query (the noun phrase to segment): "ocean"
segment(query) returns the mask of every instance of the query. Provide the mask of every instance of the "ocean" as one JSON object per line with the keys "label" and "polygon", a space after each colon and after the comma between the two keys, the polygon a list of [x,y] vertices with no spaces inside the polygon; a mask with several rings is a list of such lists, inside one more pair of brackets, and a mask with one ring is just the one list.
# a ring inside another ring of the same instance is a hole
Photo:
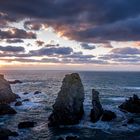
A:
{"label": "ocean", "polygon": [[[0,73],[5,75],[5,78],[9,80],[20,80],[24,83],[20,84],[11,85],[13,92],[21,96],[21,100],[25,99],[29,99],[29,102],[23,102],[23,106],[14,106],[14,102],[10,105],[15,108],[18,113],[15,115],[8,116],[8,115],[0,117],[0,127],[8,128],[19,133],[19,137],[10,137],[10,140],[57,140],[60,136],[64,137],[68,135],[77,135],[82,140],[119,140],[126,140],[124,139],[136,140],[140,139],[140,115],[136,114],[127,113],[121,112],[117,107],[122,103],[128,98],[134,94],[137,94],[140,98],[140,72],[97,72],[76,71],[80,75],[82,82],[84,86],[85,94],[85,98],[84,105],[85,113],[81,121],[78,125],[56,128],[48,128],[48,117],[52,110],[52,105],[54,104],[57,94],[60,89],[65,74],[76,72],[74,71],[56,71],[34,70],[12,70],[2,71],[1,69]],[[95,89],[100,92],[100,100],[104,109],[112,110],[116,113],[117,117],[116,119],[110,122],[105,122],[99,121],[96,123],[91,123],[90,121],[89,114],[92,107],[92,102],[91,104],[92,96],[92,89]],[[19,122],[26,120],[33,121],[37,122],[36,127],[29,129],[24,129],[18,130],[17,126]],[[126,119],[135,117],[135,123],[124,126],[122,125],[128,120]],[[41,91],[42,93],[36,95],[32,94],[36,91]],[[30,94],[24,95],[23,93],[27,92]]]}

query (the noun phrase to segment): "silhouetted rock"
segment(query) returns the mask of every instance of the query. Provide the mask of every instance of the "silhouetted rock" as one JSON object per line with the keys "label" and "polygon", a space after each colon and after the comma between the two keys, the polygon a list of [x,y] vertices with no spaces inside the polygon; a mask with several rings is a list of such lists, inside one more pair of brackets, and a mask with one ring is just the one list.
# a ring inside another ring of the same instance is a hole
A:
{"label": "silhouetted rock", "polygon": [[99,92],[93,89],[92,92],[92,102],[93,108],[91,110],[90,117],[92,122],[94,122],[98,121],[103,113],[103,109],[99,99]]}
{"label": "silhouetted rock", "polygon": [[116,118],[117,117],[115,113],[111,111],[107,110],[104,110],[103,113],[101,120],[104,121],[110,121]]}
{"label": "silhouetted rock", "polygon": [[17,112],[11,107],[9,106],[11,105],[5,104],[0,104],[0,115],[12,114],[16,114]]}
{"label": "silhouetted rock", "polygon": [[131,119],[128,119],[127,124],[133,124],[134,123],[134,119],[133,118],[129,118]]}
{"label": "silhouetted rock", "polygon": [[23,82],[19,80],[15,80],[13,81],[7,81],[11,84],[23,83]]}
{"label": "silhouetted rock", "polygon": [[64,79],[63,78],[62,86],[54,105],[53,106],[53,111],[49,118],[49,126],[67,125],[77,124],[82,117],[84,112],[83,108],[84,94],[84,89],[80,78],[78,74],[76,73],[72,73],[74,74],[70,74],[66,75]]}
{"label": "silhouetted rock", "polygon": [[25,128],[29,128],[34,127],[35,123],[35,122],[30,121],[26,121],[24,122],[20,122],[18,125],[19,130],[20,129]]}
{"label": "silhouetted rock", "polygon": [[25,95],[30,94],[27,92],[22,93]]}
{"label": "silhouetted rock", "polygon": [[9,136],[14,136],[14,137],[18,136],[18,133],[16,132],[12,132],[11,130],[3,128],[0,128],[0,140],[8,140]]}
{"label": "silhouetted rock", "polygon": [[34,95],[42,93],[40,91],[36,91],[35,90]]}
{"label": "silhouetted rock", "polygon": [[26,99],[22,100],[22,102],[26,102],[31,101],[29,99]]}
{"label": "silhouetted rock", "polygon": [[3,103],[9,103],[16,100],[17,96],[17,95],[12,92],[10,85],[8,81],[4,79],[4,75],[1,75],[0,73],[0,104]]}
{"label": "silhouetted rock", "polygon": [[66,140],[81,140],[76,136],[68,136],[67,135]]}
{"label": "silhouetted rock", "polygon": [[22,104],[22,102],[21,101],[17,101],[15,104],[15,106],[21,106]]}
{"label": "silhouetted rock", "polygon": [[64,138],[60,137],[56,140],[64,140]]}
{"label": "silhouetted rock", "polygon": [[119,106],[120,109],[125,110],[132,113],[140,113],[140,100],[137,95],[134,94],[133,97],[131,97]]}

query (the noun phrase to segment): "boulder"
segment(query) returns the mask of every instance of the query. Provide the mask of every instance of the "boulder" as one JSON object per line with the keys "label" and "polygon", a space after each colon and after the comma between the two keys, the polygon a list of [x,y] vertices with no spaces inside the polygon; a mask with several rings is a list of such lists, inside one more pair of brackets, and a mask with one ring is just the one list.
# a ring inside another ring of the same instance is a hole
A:
{"label": "boulder", "polygon": [[15,104],[15,106],[21,106],[22,104],[22,102],[21,101],[17,101]]}
{"label": "boulder", "polygon": [[16,132],[12,132],[11,130],[3,128],[0,128],[0,140],[8,140],[9,136],[14,136],[14,137],[18,136],[18,133]]}
{"label": "boulder", "polygon": [[3,103],[9,103],[15,101],[18,96],[12,92],[10,85],[8,81],[4,79],[4,75],[1,75],[0,73],[0,104]]}
{"label": "boulder", "polygon": [[92,104],[93,108],[91,110],[90,117],[92,122],[94,122],[98,121],[103,113],[103,109],[99,99],[99,92],[93,89],[92,92]]}
{"label": "boulder", "polygon": [[140,113],[140,100],[138,96],[134,94],[133,97],[131,97],[119,106],[120,109],[123,110],[128,111],[126,112],[136,113]]}
{"label": "boulder", "polygon": [[58,98],[57,96],[54,106],[53,104],[53,111],[49,118],[49,126],[69,125],[77,124],[82,117],[84,113],[83,107],[84,97],[84,90],[83,85],[80,78],[79,74],[75,73],[73,73],[65,76],[62,83],[61,89],[58,94]]}
{"label": "boulder", "polygon": [[40,91],[36,91],[35,90],[34,95],[42,93]]}
{"label": "boulder", "polygon": [[20,122],[18,125],[18,127],[19,129],[28,128],[34,127],[35,123],[36,122],[30,121],[26,121],[24,122]]}
{"label": "boulder", "polygon": [[104,121],[110,121],[116,118],[117,117],[115,113],[111,111],[107,110],[104,110],[103,113],[101,120]]}
{"label": "boulder", "polygon": [[25,95],[30,94],[27,92],[22,93]]}
{"label": "boulder", "polygon": [[13,81],[8,81],[10,85],[11,84],[19,84],[17,83],[21,84],[23,82],[19,80],[15,80]]}
{"label": "boulder", "polygon": [[11,107],[9,106],[11,105],[5,104],[0,104],[0,115],[14,114],[18,113]]}
{"label": "boulder", "polygon": [[23,99],[22,102],[29,102],[31,100],[29,99]]}

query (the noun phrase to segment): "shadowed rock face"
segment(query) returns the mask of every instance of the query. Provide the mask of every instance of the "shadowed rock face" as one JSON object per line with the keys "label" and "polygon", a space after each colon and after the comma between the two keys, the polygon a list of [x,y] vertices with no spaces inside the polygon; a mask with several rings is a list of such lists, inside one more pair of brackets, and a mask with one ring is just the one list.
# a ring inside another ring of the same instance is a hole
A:
{"label": "shadowed rock face", "polygon": [[78,74],[77,73],[73,73],[73,74],[66,75],[64,79],[63,78],[62,86],[54,105],[53,106],[53,111],[49,118],[49,126],[67,125],[70,125],[79,123],[80,118],[81,119],[84,112],[83,108],[84,96],[84,89],[80,78]]}
{"label": "shadowed rock face", "polygon": [[12,92],[9,82],[5,80],[3,75],[0,75],[0,104],[3,103],[9,103],[16,100],[17,96],[17,95]]}
{"label": "shadowed rock face", "polygon": [[129,100],[127,100],[119,106],[120,109],[133,113],[140,113],[140,100],[138,96],[134,94],[133,97],[130,97]]}
{"label": "shadowed rock face", "polygon": [[94,122],[98,121],[103,113],[103,109],[99,99],[99,92],[93,89],[92,92],[92,101],[93,109],[91,110],[90,117],[92,122]]}

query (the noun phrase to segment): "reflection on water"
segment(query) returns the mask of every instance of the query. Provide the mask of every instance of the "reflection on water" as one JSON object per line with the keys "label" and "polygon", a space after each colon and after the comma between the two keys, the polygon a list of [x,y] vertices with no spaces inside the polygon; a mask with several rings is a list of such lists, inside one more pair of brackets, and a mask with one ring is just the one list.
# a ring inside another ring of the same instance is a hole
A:
{"label": "reflection on water", "polygon": [[[8,116],[0,117],[0,125],[11,129],[12,130],[18,131],[19,135],[16,139],[11,137],[10,139],[19,140],[53,140],[57,139],[60,135],[64,136],[69,135],[78,135],[81,139],[85,140],[85,139],[89,140],[93,139],[125,139],[129,139],[129,135],[138,138],[138,132],[136,132],[140,130],[140,118],[137,114],[136,119],[136,123],[126,126],[121,125],[126,122],[128,117],[133,117],[134,115],[128,113],[124,113],[118,110],[117,106],[121,104],[123,101],[134,93],[140,95],[140,73],[120,72],[79,72],[85,89],[85,102],[84,100],[85,115],[81,121],[80,124],[73,126],[57,128],[53,129],[49,129],[47,125],[48,117],[52,109],[52,105],[54,102],[61,85],[62,80],[65,74],[72,73],[69,71],[1,71],[0,73],[3,73],[7,79],[12,80],[18,79],[24,82],[21,84],[12,85],[12,90],[21,96],[21,100],[25,99],[29,99],[31,101],[23,102],[22,106],[15,107],[14,104],[10,104],[19,112],[13,116]],[[94,124],[90,122],[89,114],[91,107],[91,89],[94,88],[100,92],[100,96],[102,104],[105,109],[113,110],[117,115],[117,119],[111,122],[103,122],[99,121]],[[18,130],[17,126],[19,122],[26,120],[32,120],[38,123],[33,129],[28,129]],[[41,91],[41,94],[34,95],[34,91]],[[27,92],[30,94],[24,95],[23,93]]]}

